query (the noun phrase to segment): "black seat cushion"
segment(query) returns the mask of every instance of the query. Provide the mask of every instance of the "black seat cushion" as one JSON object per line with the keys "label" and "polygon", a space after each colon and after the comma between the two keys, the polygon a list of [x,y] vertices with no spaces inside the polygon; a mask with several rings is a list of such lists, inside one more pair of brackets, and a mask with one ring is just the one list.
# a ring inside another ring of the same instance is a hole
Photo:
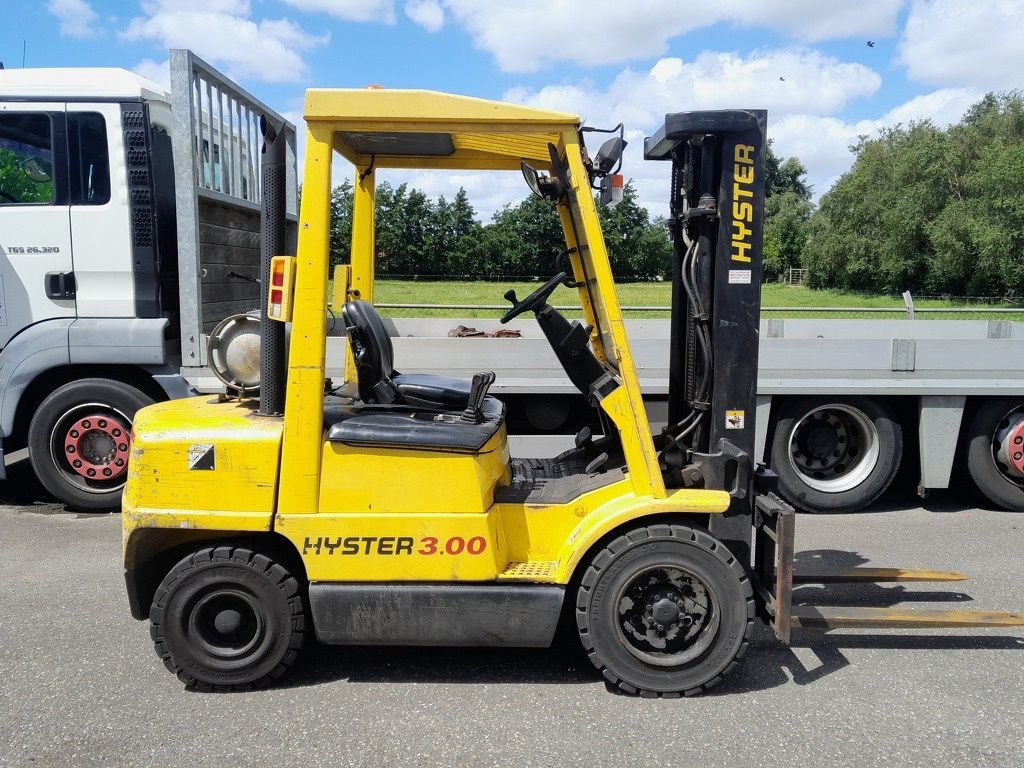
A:
{"label": "black seat cushion", "polygon": [[466,408],[471,388],[471,380],[438,375],[424,374],[401,374],[393,378],[393,382],[399,392],[401,401],[410,405],[427,406],[439,406],[445,408]]}
{"label": "black seat cushion", "polygon": [[430,374],[402,374],[395,370],[393,346],[382,319],[369,302],[358,300],[347,302],[343,307],[342,314],[357,370],[359,398],[366,403],[393,402],[426,407],[461,409],[467,406],[472,381]]}
{"label": "black seat cushion", "polygon": [[484,421],[479,424],[462,421],[459,415],[403,406],[348,406],[325,411],[328,441],[360,446],[431,449],[477,454],[497,432],[503,423],[505,414],[505,405],[496,398],[486,397],[483,406]]}

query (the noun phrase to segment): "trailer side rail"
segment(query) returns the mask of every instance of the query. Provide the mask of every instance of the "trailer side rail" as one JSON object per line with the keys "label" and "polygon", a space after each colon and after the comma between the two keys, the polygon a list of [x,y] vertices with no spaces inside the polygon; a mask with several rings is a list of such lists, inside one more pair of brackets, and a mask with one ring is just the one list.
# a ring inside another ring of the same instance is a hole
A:
{"label": "trailer side rail", "polygon": [[190,51],[174,48],[170,53],[172,144],[174,154],[180,295],[182,363],[188,368],[206,365],[206,332],[226,315],[258,304],[256,283],[245,283],[245,278],[258,276],[259,209],[261,197],[261,117],[285,127],[287,150],[286,198],[288,218],[297,218],[296,126]]}

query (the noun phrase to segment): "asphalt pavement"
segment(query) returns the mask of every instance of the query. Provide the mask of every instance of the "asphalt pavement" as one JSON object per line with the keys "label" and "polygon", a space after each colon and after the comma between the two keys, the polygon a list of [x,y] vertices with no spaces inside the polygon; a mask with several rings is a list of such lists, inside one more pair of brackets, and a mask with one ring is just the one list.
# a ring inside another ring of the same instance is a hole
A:
{"label": "asphalt pavement", "polygon": [[[5,766],[665,766],[1024,766],[1024,631],[796,631],[793,648],[784,648],[761,626],[743,664],[712,693],[695,699],[652,701],[611,693],[587,662],[572,636],[545,650],[311,648],[286,680],[274,689],[242,694],[203,694],[186,691],[153,654],[147,626],[130,618],[121,577],[119,516],[76,514],[46,500],[23,469],[0,487],[0,765]],[[981,510],[940,495],[924,505],[913,497],[893,499],[871,513],[822,517],[800,515],[797,526],[798,564],[936,567],[967,571],[973,578],[965,583],[832,587],[830,603],[1024,609],[1024,515]],[[824,604],[822,587],[799,588],[799,599]]]}

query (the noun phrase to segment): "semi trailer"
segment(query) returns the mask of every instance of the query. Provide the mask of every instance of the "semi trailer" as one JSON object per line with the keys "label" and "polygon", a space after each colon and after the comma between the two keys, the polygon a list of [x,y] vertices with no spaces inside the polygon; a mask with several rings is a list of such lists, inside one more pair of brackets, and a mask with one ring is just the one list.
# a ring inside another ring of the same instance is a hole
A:
{"label": "semi trailer", "polygon": [[[995,320],[837,320],[771,319],[761,320],[755,456],[779,474],[781,492],[797,509],[813,512],[850,512],[870,505],[887,489],[902,468],[921,494],[948,488],[958,475],[967,475],[991,504],[1004,509],[1024,511],[1024,323]],[[386,321],[397,354],[420,370],[461,375],[479,360],[498,375],[493,390],[509,404],[511,440],[528,445],[531,452],[554,455],[565,448],[581,425],[596,426],[534,324],[519,324],[520,338],[450,337],[449,330],[463,324],[487,332],[498,323],[477,319],[413,319],[397,317]],[[650,422],[659,427],[668,422],[670,320],[626,320]],[[341,350],[328,348],[329,363],[334,370],[342,364]]]}

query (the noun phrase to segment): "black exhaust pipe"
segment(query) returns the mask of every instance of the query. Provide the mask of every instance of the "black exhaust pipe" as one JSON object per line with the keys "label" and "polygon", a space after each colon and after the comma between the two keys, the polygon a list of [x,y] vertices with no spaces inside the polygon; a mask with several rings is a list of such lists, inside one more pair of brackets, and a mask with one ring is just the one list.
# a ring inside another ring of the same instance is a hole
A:
{"label": "black exhaust pipe", "polygon": [[261,116],[260,123],[263,140],[261,170],[262,179],[260,269],[262,297],[260,314],[261,358],[259,415],[276,416],[283,414],[286,390],[285,323],[269,319],[267,313],[267,292],[270,285],[270,267],[272,256],[285,254],[286,192],[286,142],[283,126],[272,126],[265,116]]}

